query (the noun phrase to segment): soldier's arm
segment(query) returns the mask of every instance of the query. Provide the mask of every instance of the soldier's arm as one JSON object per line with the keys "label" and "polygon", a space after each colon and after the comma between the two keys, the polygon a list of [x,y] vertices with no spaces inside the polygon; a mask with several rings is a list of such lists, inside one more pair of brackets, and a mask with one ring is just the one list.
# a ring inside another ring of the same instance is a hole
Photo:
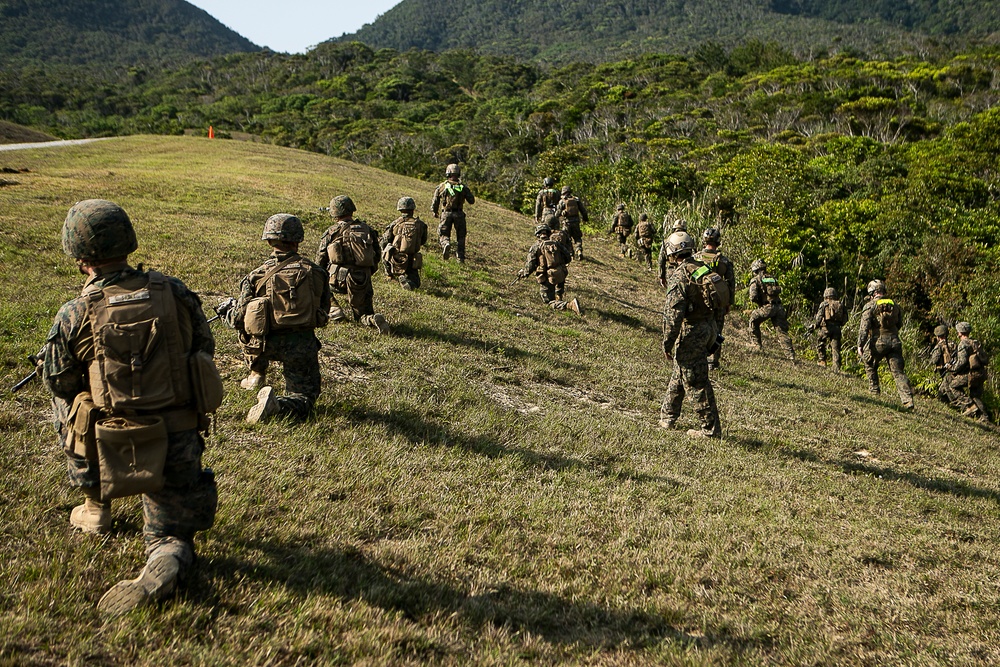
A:
{"label": "soldier's arm", "polygon": [[395,222],[389,224],[382,235],[381,240],[380,246],[382,250],[392,243],[394,236],[393,231]]}
{"label": "soldier's arm", "polygon": [[71,404],[76,395],[87,388],[85,380],[86,368],[83,362],[77,358],[70,342],[74,334],[71,328],[74,322],[80,322],[86,319],[85,304],[80,304],[75,300],[66,304],[60,309],[50,330],[44,348],[44,357],[41,376],[43,383],[56,398]]}
{"label": "soldier's arm", "polygon": [[857,346],[860,351],[867,343],[870,333],[871,321],[870,323],[872,309],[866,305],[866,306],[862,311],[859,326]]}
{"label": "soldier's arm", "polygon": [[428,227],[423,221],[418,219],[417,219],[420,224],[421,230],[421,246],[426,245],[428,241]]}
{"label": "soldier's arm", "polygon": [[329,264],[328,248],[331,236],[329,228],[320,239],[315,260],[318,265],[325,270],[328,270]]}
{"label": "soldier's arm", "polygon": [[814,317],[813,324],[818,327],[822,325],[824,321],[825,307],[825,302],[820,304],[820,305]]}
{"label": "soldier's arm", "polygon": [[440,184],[435,190],[432,198],[431,205],[431,211],[434,216],[438,217],[440,205],[442,187]]}
{"label": "soldier's arm", "polygon": [[663,349],[665,353],[671,354],[682,327],[683,320],[687,309],[686,294],[683,284],[679,281],[671,280],[669,285],[663,313]]}
{"label": "soldier's arm", "polygon": [[190,314],[192,327],[192,352],[201,351],[214,357],[215,347],[214,336],[203,310],[202,303],[199,296],[184,285],[182,281],[172,277],[170,281],[173,292],[178,301],[186,308]]}
{"label": "soldier's arm", "polygon": [[658,279],[661,286],[666,286],[667,269],[666,271],[667,263],[667,257],[665,251],[665,244],[661,247],[658,259]]}
{"label": "soldier's arm", "polygon": [[329,313],[332,303],[332,297],[329,285],[329,278],[328,273],[319,267],[313,274],[312,279],[314,283],[314,289],[317,289],[320,296],[318,312],[322,314],[320,321],[324,323],[320,326],[326,326],[327,322],[326,314]]}
{"label": "soldier's arm", "polygon": [[589,215],[582,199],[579,199],[578,204],[580,214],[581,218],[584,222],[589,222]]}
{"label": "soldier's arm", "polygon": [[971,349],[971,345],[959,343],[953,362],[950,364],[950,368],[953,372],[962,373],[969,371],[969,358]]}
{"label": "soldier's arm", "polygon": [[748,288],[748,297],[750,301],[754,304],[758,304],[760,299],[760,286],[759,282],[755,279],[751,279]]}
{"label": "soldier's arm", "polygon": [[239,288],[240,293],[237,299],[236,305],[227,312],[224,317],[225,321],[233,328],[243,332],[245,311],[247,303],[256,296],[255,284],[253,281],[254,272],[242,279]]}
{"label": "soldier's arm", "polygon": [[464,189],[464,198],[467,204],[475,204],[475,197],[473,192],[469,186],[463,183]]}
{"label": "soldier's arm", "polygon": [[541,252],[540,247],[536,244],[529,249],[526,259],[525,265],[521,273],[525,276],[530,275],[536,271],[539,265],[539,259]]}

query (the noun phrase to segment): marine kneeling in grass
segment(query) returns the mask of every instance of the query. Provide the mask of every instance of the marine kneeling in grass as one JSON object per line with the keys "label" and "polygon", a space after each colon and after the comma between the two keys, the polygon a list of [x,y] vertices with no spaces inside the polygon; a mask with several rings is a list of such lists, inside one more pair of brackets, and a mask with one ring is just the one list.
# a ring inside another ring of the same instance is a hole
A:
{"label": "marine kneeling in grass", "polygon": [[200,465],[208,416],[221,404],[223,387],[213,360],[215,343],[197,295],[175,278],[129,266],[127,257],[139,247],[131,220],[122,208],[107,200],[85,200],[72,206],[63,227],[62,245],[87,278],[81,295],[61,306],[44,347],[41,376],[52,394],[59,437],[67,457],[70,484],[82,490],[86,501],[71,511],[70,525],[87,533],[106,533],[112,525],[112,498],[142,495],[146,565],[136,579],[121,581],[108,590],[98,602],[99,612],[114,616],[170,595],[194,560],[194,534],[213,525],[218,500],[213,473]]}
{"label": "marine kneeling in grass", "polygon": [[401,215],[387,227],[382,238],[382,258],[387,276],[397,279],[404,289],[411,290],[420,288],[420,270],[423,264],[423,257],[420,249],[428,241],[428,227],[419,217],[414,217],[415,203],[412,197],[405,196],[398,199],[397,208]]}
{"label": "marine kneeling in grass", "polygon": [[[242,280],[236,306],[225,313],[226,321],[238,331],[250,375],[240,383],[244,389],[258,390],[258,403],[249,410],[246,420],[253,423],[284,415],[300,420],[308,417],[321,390],[321,379],[318,356],[321,345],[314,328],[326,326],[331,302],[327,271],[297,253],[304,238],[303,225],[297,217],[282,213],[270,217],[265,224],[262,237],[273,249],[271,257]],[[265,384],[270,362],[282,362],[286,394],[277,397],[272,387]]]}
{"label": "marine kneeling in grass", "polygon": [[566,279],[568,275],[567,265],[572,259],[572,250],[561,241],[551,238],[553,234],[547,225],[541,224],[536,227],[535,234],[537,241],[529,250],[525,266],[518,274],[521,279],[534,274],[540,286],[541,300],[555,310],[571,310],[578,315],[583,315],[579,301],[575,298],[569,302],[563,300]]}

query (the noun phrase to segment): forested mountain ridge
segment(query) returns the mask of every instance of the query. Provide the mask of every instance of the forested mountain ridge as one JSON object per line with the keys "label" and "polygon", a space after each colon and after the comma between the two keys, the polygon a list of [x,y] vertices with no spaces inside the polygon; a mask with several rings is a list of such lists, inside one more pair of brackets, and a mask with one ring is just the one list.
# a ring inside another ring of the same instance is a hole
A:
{"label": "forested mountain ridge", "polygon": [[170,63],[236,52],[258,51],[259,47],[221,23],[203,10],[182,0],[0,0],[0,58],[5,65],[53,63],[102,67],[158,63]]}
{"label": "forested mountain ridge", "polygon": [[472,48],[487,53],[525,57],[544,62],[606,61],[648,52],[691,53],[709,39],[729,49],[750,40],[776,41],[800,55],[846,48],[872,55],[889,56],[935,48],[928,35],[948,35],[955,41],[959,32],[978,38],[1000,29],[1000,18],[992,3],[981,0],[961,0],[940,8],[935,2],[899,3],[891,2],[861,3],[854,0],[627,0],[527,0],[514,3],[497,0],[404,0],[383,15],[353,34],[345,35],[338,41],[358,40],[376,48],[445,50],[451,48]]}

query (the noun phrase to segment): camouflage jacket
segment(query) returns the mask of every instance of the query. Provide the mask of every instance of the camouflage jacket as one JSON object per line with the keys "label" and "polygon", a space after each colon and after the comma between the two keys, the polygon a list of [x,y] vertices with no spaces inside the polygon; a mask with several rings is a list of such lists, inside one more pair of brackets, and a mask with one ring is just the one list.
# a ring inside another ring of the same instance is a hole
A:
{"label": "camouflage jacket", "polygon": [[[310,276],[312,290],[320,297],[318,311],[325,315],[329,312],[331,304],[331,295],[327,271],[315,263],[295,253],[275,249],[266,261],[241,280],[236,306],[225,313],[224,319],[233,328],[242,331],[246,306],[249,301],[262,295],[259,283],[266,273],[278,264],[292,257],[298,257],[303,264],[311,265],[315,269]],[[327,320],[323,317],[320,326],[325,326]]]}
{"label": "camouflage jacket", "polygon": [[539,191],[536,198],[534,213],[535,221],[540,222],[544,213],[547,211],[554,214],[560,198],[558,190],[550,188],[546,188]]}
{"label": "camouflage jacket", "polygon": [[975,352],[978,342],[968,337],[960,338],[957,345],[954,359],[948,370],[957,374],[985,374],[984,369],[980,368],[974,369],[970,367],[970,358]]}
{"label": "camouflage jacket", "polygon": [[936,338],[930,353],[930,360],[938,374],[943,376],[947,372],[947,366],[955,360],[957,347],[953,341],[945,339],[943,341]]}
{"label": "camouflage jacket", "polygon": [[695,258],[711,268],[725,280],[730,290],[730,308],[735,304],[736,284],[735,272],[732,263],[728,257],[715,250],[706,248],[695,254]]}
{"label": "camouflage jacket", "polygon": [[692,257],[687,257],[670,272],[667,283],[667,293],[663,314],[663,345],[665,350],[672,350],[681,333],[685,322],[691,323],[707,321],[713,321],[717,319],[710,311],[706,311],[704,304],[700,302],[701,292],[690,275],[692,271],[706,265]]}
{"label": "camouflage jacket", "polygon": [[[824,299],[818,309],[814,318],[814,322],[815,326],[834,334],[839,335],[843,326],[847,320],[847,313],[838,299]],[[833,317],[828,317],[828,310],[834,313]]]}
{"label": "camouflage jacket", "polygon": [[613,218],[611,230],[616,233],[627,236],[631,234],[634,224],[632,217],[627,211],[618,211]]}
{"label": "camouflage jacket", "polygon": [[474,194],[468,186],[460,182],[445,181],[438,185],[432,197],[431,210],[435,218],[447,211],[462,211],[465,203],[474,204],[475,200]]}
{"label": "camouflage jacket", "polygon": [[[581,219],[585,222],[589,221],[589,215],[582,199],[571,195],[570,197],[560,199],[556,212],[557,217],[573,220]],[[568,216],[566,208],[567,202],[570,198],[575,199],[577,203],[579,211],[578,216]]]}
{"label": "camouflage jacket", "polygon": [[655,239],[656,235],[656,228],[654,224],[647,220],[640,220],[635,229],[635,236],[637,240],[646,241],[645,247],[651,247],[652,243]]}
{"label": "camouflage jacket", "polygon": [[749,300],[758,306],[763,306],[769,303],[774,304],[781,304],[780,296],[773,297],[768,297],[767,290],[764,284],[764,279],[774,279],[770,274],[760,272],[751,279],[749,286],[748,293]]}
{"label": "camouflage jacket", "polygon": [[384,251],[390,245],[394,245],[394,241],[396,237],[396,225],[403,222],[414,221],[417,227],[420,231],[420,246],[426,245],[428,237],[428,229],[426,224],[418,217],[403,215],[396,219],[388,225],[384,232],[381,243],[381,247]]}

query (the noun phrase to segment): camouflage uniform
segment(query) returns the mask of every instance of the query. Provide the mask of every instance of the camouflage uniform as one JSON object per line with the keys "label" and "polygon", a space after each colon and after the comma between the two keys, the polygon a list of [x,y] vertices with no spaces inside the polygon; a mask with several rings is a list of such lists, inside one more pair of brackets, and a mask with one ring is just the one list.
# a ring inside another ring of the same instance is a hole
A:
{"label": "camouflage uniform", "polygon": [[946,326],[940,324],[935,330],[935,340],[930,351],[930,361],[941,379],[937,396],[940,401],[947,403],[951,402],[948,395],[952,374],[947,368],[956,358],[957,347],[955,343],[947,338],[948,330]]}
{"label": "camouflage uniform", "polygon": [[720,437],[722,431],[713,389],[709,376],[707,354],[717,337],[724,314],[713,313],[705,305],[698,287],[691,277],[691,272],[705,265],[692,257],[686,257],[669,273],[663,319],[663,350],[673,358],[673,368],[667,392],[661,405],[661,425],[672,427],[680,414],[686,392],[695,404],[701,424],[701,433],[710,437]]}
{"label": "camouflage uniform", "polygon": [[836,298],[825,298],[819,307],[813,321],[813,327],[816,331],[816,350],[820,365],[826,365],[827,353],[827,345],[829,344],[832,364],[837,371],[841,369],[841,352],[842,329],[847,320],[847,313],[840,300]]}
{"label": "camouflage uniform", "polygon": [[399,249],[400,242],[398,238],[397,230],[405,226],[415,225],[420,246],[426,245],[428,238],[428,229],[426,224],[417,217],[413,217],[413,210],[404,212],[401,216],[388,225],[383,235],[382,246],[384,263],[386,275],[397,278],[398,282],[406,289],[416,289],[420,287],[421,281],[418,265],[422,266],[422,257],[419,252],[409,254]]}
{"label": "camouflage uniform", "polygon": [[[326,230],[319,243],[315,263],[329,273],[330,290],[339,294],[346,294],[348,299],[354,321],[377,327],[373,299],[372,273],[377,269],[379,258],[377,250],[379,246],[377,233],[361,220],[356,220],[349,216],[344,220],[338,221]],[[332,264],[329,254],[329,247],[351,227],[359,228],[369,236],[368,240],[374,252],[374,265],[370,267],[362,267],[346,264],[342,265]]]}
{"label": "camouflage uniform", "polygon": [[465,261],[466,239],[467,234],[466,217],[463,209],[465,204],[475,204],[474,194],[468,186],[460,182],[455,171],[456,177],[452,180],[447,180],[438,185],[434,192],[431,204],[431,211],[436,218],[440,216],[440,223],[438,228],[439,240],[444,258],[448,259],[451,253],[450,237],[453,226],[456,234],[456,258],[460,263]]}
{"label": "camouflage uniform", "polygon": [[966,335],[961,337],[956,350],[955,358],[948,368],[951,372],[951,378],[947,385],[947,396],[952,406],[961,411],[967,416],[973,417],[980,416],[986,417],[988,413],[983,401],[984,387],[987,377],[986,367],[976,361],[975,354],[980,344]]}
{"label": "camouflage uniform", "polygon": [[[519,275],[524,276],[535,275],[540,287],[539,291],[542,301],[556,310],[566,310],[570,303],[563,300],[567,271],[566,267],[572,260],[572,251],[563,242],[553,239],[545,238],[539,231],[535,231],[539,238],[538,242],[532,245],[528,252],[525,265]],[[543,250],[543,243],[547,240],[555,244],[549,247],[554,250],[555,261],[550,265]],[[538,230],[542,230],[544,226],[540,226]]]}
{"label": "camouflage uniform", "polygon": [[[205,444],[197,426],[172,428],[168,420],[168,451],[164,470],[165,484],[161,491],[142,495],[145,551],[150,562],[164,554],[175,557],[180,564],[182,573],[194,562],[194,533],[213,526],[217,503],[217,493],[213,472],[202,468],[201,459]],[[66,302],[59,310],[47,338],[41,378],[53,396],[53,405],[60,442],[67,457],[70,485],[83,489],[90,498],[100,494],[100,470],[98,460],[89,460],[68,447],[70,409],[78,393],[92,391],[88,370],[95,357],[95,345],[85,296]],[[188,355],[198,351],[214,356],[215,343],[198,297],[178,279],[166,277],[174,297],[185,349]],[[124,284],[142,284],[149,274],[123,264],[119,267],[110,268],[86,281],[84,290]],[[191,406],[178,406],[192,411]]]}
{"label": "camouflage uniform", "polygon": [[654,224],[648,220],[646,214],[641,214],[639,222],[635,230],[635,241],[638,252],[638,261],[646,266],[648,270],[652,270],[651,254],[656,235],[656,229]]}
{"label": "camouflage uniform", "polygon": [[534,216],[536,223],[546,225],[553,231],[558,228],[558,219],[556,215],[556,210],[560,197],[558,191],[551,187],[546,187],[538,191],[536,199],[534,211]]}
{"label": "camouflage uniform", "polygon": [[271,362],[281,362],[286,395],[276,397],[277,409],[271,416],[288,416],[300,420],[308,417],[321,391],[321,378],[318,353],[321,347],[313,326],[294,329],[271,330],[261,342],[245,333],[244,318],[248,302],[265,294],[266,285],[261,283],[265,275],[279,264],[287,261],[296,262],[313,269],[309,275],[310,285],[304,285],[319,297],[316,318],[317,326],[326,327],[331,303],[327,272],[319,266],[294,252],[275,249],[267,261],[242,279],[236,306],[225,314],[226,322],[239,331],[245,357],[251,373],[265,377]]}
{"label": "camouflage uniform", "polygon": [[794,361],[795,357],[794,349],[788,332],[789,327],[785,311],[778,296],[773,294],[769,296],[765,281],[776,280],[762,271],[758,271],[751,280],[749,287],[749,300],[759,307],[750,313],[750,332],[756,344],[758,350],[762,350],[761,323],[770,320],[778,334],[780,344],[789,358]]}
{"label": "camouflage uniform", "polygon": [[[706,247],[694,255],[695,259],[703,263],[722,277],[726,282],[729,288],[730,298],[726,313],[732,308],[736,292],[735,272],[732,264],[728,257],[720,253],[717,248]],[[709,369],[718,369],[721,357],[721,345],[709,356]],[[723,332],[724,317],[719,323],[719,334]]]}
{"label": "camouflage uniform", "polygon": [[628,240],[632,233],[634,222],[630,214],[620,205],[613,219],[611,231],[616,234],[618,242],[620,246],[620,254],[623,258],[631,254],[628,244]]}
{"label": "camouflage uniform", "polygon": [[[582,200],[573,195],[568,186],[564,186],[556,213],[560,221],[560,229],[567,233],[573,244],[574,253],[577,259],[582,259],[583,251],[581,221],[589,222],[589,215]],[[574,206],[578,209],[576,213],[570,212]]]}
{"label": "camouflage uniform", "polygon": [[885,359],[895,381],[901,403],[906,408],[911,410],[914,406],[912,390],[904,371],[904,360],[902,354],[902,345],[898,334],[902,321],[902,310],[890,299],[879,294],[868,301],[862,311],[860,320],[858,338],[858,352],[864,364],[872,393],[880,394],[880,384],[878,368],[881,361]]}

